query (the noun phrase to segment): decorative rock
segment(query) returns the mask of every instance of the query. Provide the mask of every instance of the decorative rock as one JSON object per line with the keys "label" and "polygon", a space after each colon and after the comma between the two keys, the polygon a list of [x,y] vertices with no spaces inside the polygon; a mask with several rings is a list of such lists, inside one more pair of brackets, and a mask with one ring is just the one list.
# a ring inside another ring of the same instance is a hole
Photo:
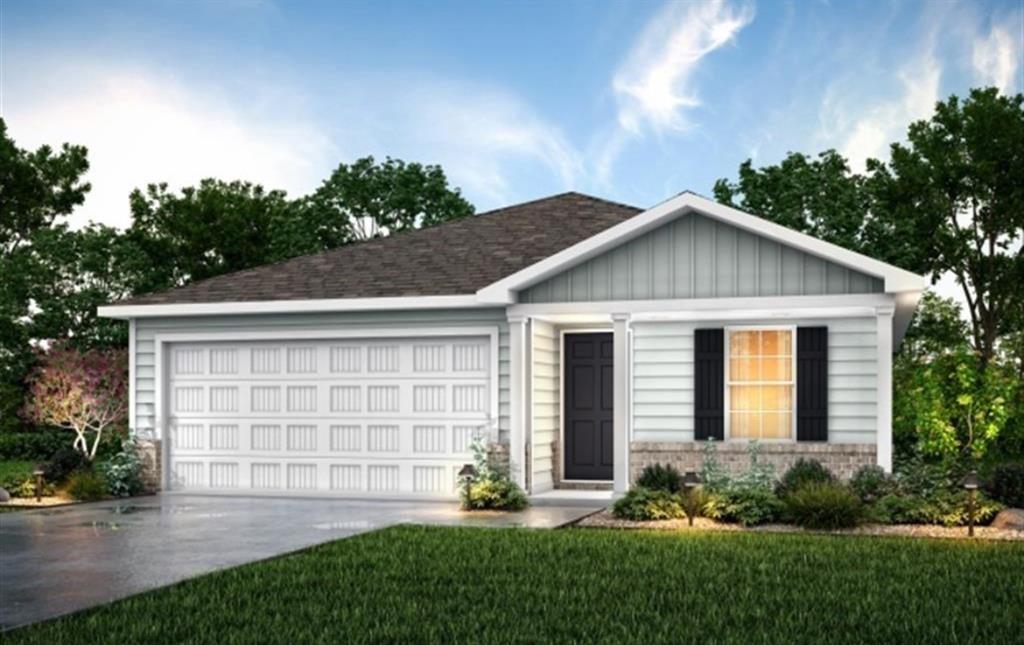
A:
{"label": "decorative rock", "polygon": [[1016,530],[1024,530],[1024,509],[1008,508],[998,513],[990,525],[993,528]]}
{"label": "decorative rock", "polygon": [[0,487],[0,503],[6,503],[10,501],[10,495],[8,491]]}

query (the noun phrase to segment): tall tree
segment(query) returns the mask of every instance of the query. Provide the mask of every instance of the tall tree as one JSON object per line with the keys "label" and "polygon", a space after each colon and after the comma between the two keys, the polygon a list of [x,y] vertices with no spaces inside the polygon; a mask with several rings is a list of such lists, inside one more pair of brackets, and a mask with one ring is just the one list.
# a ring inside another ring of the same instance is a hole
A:
{"label": "tall tree", "polygon": [[156,272],[143,278],[143,291],[171,287],[229,272],[259,266],[307,250],[302,248],[273,251],[274,231],[296,217],[296,208],[283,191],[265,189],[261,186],[242,181],[226,182],[206,178],[196,187],[186,187],[178,194],[169,191],[166,184],[152,184],[144,191],[136,189],[129,195],[133,222],[128,234],[141,251],[151,258]]}
{"label": "tall tree", "polygon": [[778,164],[755,169],[750,159],[740,164],[737,181],[719,179],[714,185],[714,196],[718,201],[758,215],[771,221],[853,250],[864,251],[864,227],[870,204],[864,185],[864,177],[852,172],[845,158],[834,150],[826,150],[815,158],[799,153],[790,153]]}
{"label": "tall tree", "polygon": [[19,148],[8,133],[6,122],[0,117],[0,429],[15,429],[21,424],[16,413],[22,402],[23,380],[34,359],[31,346],[33,309],[32,305],[38,280],[33,270],[36,256],[33,241],[40,231],[45,231],[59,218],[67,215],[83,201],[91,186],[82,179],[88,169],[87,152],[84,147],[65,144],[57,151],[47,145],[32,151]]}
{"label": "tall tree", "polygon": [[911,242],[918,247],[918,271],[939,275],[947,271],[953,273],[966,299],[973,343],[984,365],[994,357],[998,338],[1019,315],[1024,305],[1024,253],[1024,95],[1004,96],[994,88],[974,89],[962,103],[955,95],[937,105],[932,119],[913,123],[908,130],[908,144],[892,144],[890,162],[869,161],[869,188],[875,200],[876,221],[884,236],[905,236],[908,231],[916,233]]}
{"label": "tall tree", "polygon": [[471,216],[475,209],[461,194],[459,189],[451,187],[442,168],[436,165],[425,165],[388,158],[382,163],[377,163],[371,155],[349,164],[342,163],[304,203],[304,223],[311,226],[320,247],[326,248],[413,229],[432,226],[445,221]]}

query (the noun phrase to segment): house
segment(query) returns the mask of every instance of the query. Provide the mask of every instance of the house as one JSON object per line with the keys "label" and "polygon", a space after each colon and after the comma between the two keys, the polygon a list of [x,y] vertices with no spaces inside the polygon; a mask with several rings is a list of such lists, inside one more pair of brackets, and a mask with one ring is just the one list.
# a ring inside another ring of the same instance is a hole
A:
{"label": "house", "polygon": [[101,315],[130,321],[131,427],[157,457],[163,489],[383,497],[451,496],[475,435],[491,443],[491,451],[507,458],[513,478],[534,494],[560,488],[626,489],[645,464],[659,462],[695,469],[707,440],[715,439],[724,464],[745,463],[747,442],[759,439],[764,458],[782,468],[802,456],[816,458],[844,477],[865,463],[892,468],[892,360],[926,282],[922,277],[686,192],[644,211],[576,193],[563,194],[420,230],[218,277],[101,308]]}

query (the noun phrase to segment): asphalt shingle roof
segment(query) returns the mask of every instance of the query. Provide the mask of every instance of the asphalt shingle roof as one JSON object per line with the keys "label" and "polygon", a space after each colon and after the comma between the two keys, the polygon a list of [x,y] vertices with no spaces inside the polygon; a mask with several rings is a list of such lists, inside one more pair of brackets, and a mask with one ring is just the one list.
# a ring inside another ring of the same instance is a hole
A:
{"label": "asphalt shingle roof", "polygon": [[467,295],[640,213],[642,209],[570,192],[419,230],[355,244],[270,265],[218,276],[178,288],[141,296],[117,303],[136,305],[418,296]]}

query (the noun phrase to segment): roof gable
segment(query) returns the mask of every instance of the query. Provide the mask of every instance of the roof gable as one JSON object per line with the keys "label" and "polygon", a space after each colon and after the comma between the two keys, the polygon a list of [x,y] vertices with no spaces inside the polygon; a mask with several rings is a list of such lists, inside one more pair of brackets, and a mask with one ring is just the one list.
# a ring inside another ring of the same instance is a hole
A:
{"label": "roof gable", "polygon": [[893,266],[713,201],[690,192],[685,192],[642,213],[542,260],[477,292],[477,296],[482,302],[509,303],[515,301],[516,294],[644,235],[687,213],[695,213],[800,253],[881,281],[883,291],[887,293],[916,292],[922,290],[926,283],[923,277]]}
{"label": "roof gable", "polygon": [[519,303],[646,300],[671,299],[878,293],[884,290],[883,279],[847,267],[695,211],[686,211],[674,219],[519,292]]}

